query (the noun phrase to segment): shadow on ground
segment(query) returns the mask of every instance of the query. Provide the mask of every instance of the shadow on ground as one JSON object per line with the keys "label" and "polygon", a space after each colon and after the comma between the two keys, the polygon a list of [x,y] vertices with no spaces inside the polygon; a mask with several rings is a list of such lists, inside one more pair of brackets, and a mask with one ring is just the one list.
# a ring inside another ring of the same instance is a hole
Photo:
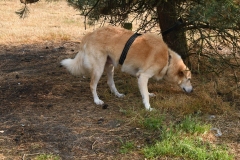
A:
{"label": "shadow on ground", "polygon": [[[59,63],[63,59],[69,57],[74,57],[78,49],[78,43],[49,44],[39,44],[15,46],[1,46],[0,57],[0,118],[0,148],[2,159],[28,159],[32,156],[42,153],[50,153],[58,155],[64,159],[104,159],[117,157],[119,154],[119,150],[122,141],[129,139],[134,139],[138,138],[137,142],[145,139],[142,132],[125,123],[124,116],[120,111],[120,107],[125,107],[118,103],[121,102],[113,96],[112,101],[108,102],[108,106],[96,106],[93,102],[89,87],[89,78],[77,78],[70,75]],[[107,87],[106,83],[99,83],[99,90]]]}

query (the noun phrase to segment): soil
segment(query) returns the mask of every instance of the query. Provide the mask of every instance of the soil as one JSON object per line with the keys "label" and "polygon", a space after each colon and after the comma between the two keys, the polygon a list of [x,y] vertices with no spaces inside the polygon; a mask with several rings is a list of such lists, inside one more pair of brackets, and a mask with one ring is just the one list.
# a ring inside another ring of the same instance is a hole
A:
{"label": "soil", "polygon": [[[89,87],[89,78],[85,78],[81,77],[77,78],[69,74],[59,63],[63,58],[72,57],[77,53],[79,43],[73,42],[71,43],[23,45],[12,47],[3,46],[0,52],[0,104],[1,108],[0,117],[0,159],[29,159],[37,154],[44,153],[51,153],[55,155],[59,155],[62,159],[111,159],[118,157],[121,144],[128,139],[136,139],[138,136],[138,141],[144,141],[144,136],[141,137],[141,131],[130,125],[125,123],[124,116],[120,111],[120,107],[125,107],[117,104],[121,101],[113,96],[107,104],[103,106],[96,106],[93,102],[91,93]],[[100,81],[98,89],[108,88],[106,83]]]}
{"label": "soil", "polygon": [[[76,78],[68,73],[59,63],[62,59],[74,57],[78,50],[79,42],[71,42],[53,43],[12,46],[1,46],[0,55],[0,121],[0,159],[9,160],[30,159],[39,154],[46,153],[51,153],[67,160],[76,159],[145,159],[139,150],[143,145],[152,141],[151,137],[143,130],[126,120],[128,115],[122,111],[128,109],[124,99],[117,98],[110,94],[111,98],[108,99],[106,104],[102,106],[96,106],[93,102],[92,96],[89,87],[89,78],[81,77]],[[227,125],[231,123],[234,127],[220,125],[233,138],[222,137],[234,148],[235,155],[239,155],[239,146],[240,140],[239,133],[235,132],[239,130],[239,119],[232,120],[220,119]],[[139,149],[134,152],[127,155],[120,154],[120,149],[124,141],[134,141]],[[98,87],[99,92],[109,94],[109,90],[105,80],[107,76],[103,75]],[[123,79],[117,77],[126,75],[118,74],[115,76],[116,84],[124,84]],[[136,94],[141,102],[139,93]],[[125,101],[132,101],[128,99]]]}

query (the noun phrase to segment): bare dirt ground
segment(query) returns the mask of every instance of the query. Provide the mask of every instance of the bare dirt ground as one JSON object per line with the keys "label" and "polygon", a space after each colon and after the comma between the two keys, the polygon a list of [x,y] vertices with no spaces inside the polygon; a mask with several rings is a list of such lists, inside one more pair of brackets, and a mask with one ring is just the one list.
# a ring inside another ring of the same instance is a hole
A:
{"label": "bare dirt ground", "polygon": [[[20,159],[24,156],[31,156],[27,154],[50,153],[59,155],[64,159],[111,159],[118,156],[121,142],[127,139],[139,139],[136,141],[144,141],[145,137],[141,131],[130,125],[126,125],[124,116],[120,111],[120,107],[125,107],[121,104],[119,105],[120,100],[113,96],[111,100],[107,102],[107,106],[98,106],[94,105],[89,88],[89,78],[76,78],[67,73],[64,68],[60,67],[59,61],[69,56],[77,51],[77,43],[70,43],[65,45],[45,46],[47,45],[23,46],[2,49],[0,55],[1,72],[0,89],[0,104],[1,108],[0,117],[0,130],[4,133],[0,133],[0,151],[4,153],[0,158],[7,159]],[[99,84],[99,90],[106,90],[107,86],[104,82]]]}
{"label": "bare dirt ground", "polygon": [[[124,111],[128,111],[130,106],[137,104],[137,112],[141,112],[141,97],[137,90],[132,90],[133,93],[128,93],[127,97],[123,99],[119,99],[110,94],[106,81],[106,75],[103,76],[98,89],[103,99],[107,100],[107,105],[103,106],[97,106],[93,103],[92,96],[89,89],[89,78],[75,77],[69,74],[65,69],[60,66],[59,62],[66,57],[73,57],[77,52],[79,43],[75,42],[65,42],[56,44],[45,44],[23,45],[12,47],[5,46],[1,47],[0,56],[1,77],[0,82],[0,104],[1,108],[0,117],[0,159],[30,159],[40,153],[51,153],[59,156],[63,159],[145,159],[140,151],[142,146],[154,141],[154,133],[150,134],[142,128],[140,129],[137,124],[131,123],[131,118]],[[228,117],[228,115],[222,113],[211,122],[222,129],[223,134],[218,143],[227,143],[232,149],[235,155],[239,157],[239,145],[240,141],[239,126],[239,116]],[[133,141],[137,147],[134,152],[127,154],[121,154],[119,151],[123,141]],[[115,76],[117,87],[130,87],[126,80],[133,77],[118,72]],[[169,118],[172,118],[170,109]]]}

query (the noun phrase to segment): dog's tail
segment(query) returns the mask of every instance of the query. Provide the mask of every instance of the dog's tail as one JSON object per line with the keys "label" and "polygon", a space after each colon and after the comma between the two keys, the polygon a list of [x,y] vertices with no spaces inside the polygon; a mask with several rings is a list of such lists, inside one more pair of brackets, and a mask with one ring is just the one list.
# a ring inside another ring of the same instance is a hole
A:
{"label": "dog's tail", "polygon": [[83,61],[83,57],[82,53],[78,53],[74,59],[65,59],[61,61],[61,65],[65,67],[70,73],[76,76],[82,75],[85,74],[84,71]]}

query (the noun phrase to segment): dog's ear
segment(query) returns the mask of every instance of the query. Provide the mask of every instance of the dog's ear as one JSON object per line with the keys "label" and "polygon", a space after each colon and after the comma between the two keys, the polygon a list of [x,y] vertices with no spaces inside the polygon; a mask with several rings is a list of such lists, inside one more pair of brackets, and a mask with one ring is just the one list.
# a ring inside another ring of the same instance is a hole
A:
{"label": "dog's ear", "polygon": [[182,78],[182,77],[191,78],[191,73],[189,69],[187,68],[183,70],[179,70],[178,75],[178,76]]}

